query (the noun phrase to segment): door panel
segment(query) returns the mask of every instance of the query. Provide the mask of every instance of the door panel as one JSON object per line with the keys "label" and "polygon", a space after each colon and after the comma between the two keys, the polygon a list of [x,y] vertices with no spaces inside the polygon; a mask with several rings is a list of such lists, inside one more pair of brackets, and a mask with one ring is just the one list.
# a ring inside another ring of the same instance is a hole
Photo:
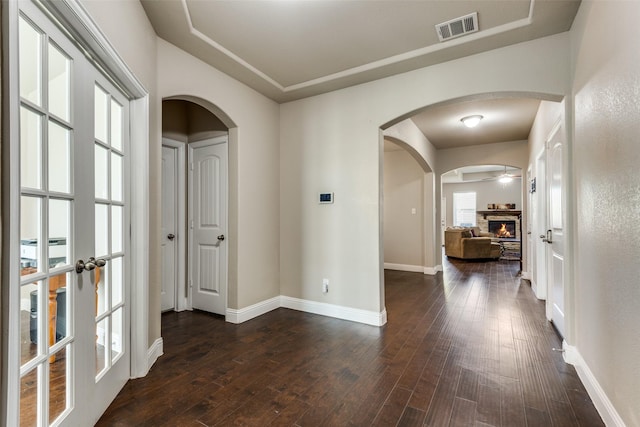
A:
{"label": "door panel", "polygon": [[557,131],[553,135],[550,141],[549,158],[549,192],[550,246],[549,278],[551,289],[550,295],[551,319],[560,334],[565,336],[564,293],[564,240],[563,215],[563,127],[559,126]]}
{"label": "door panel", "polygon": [[175,308],[176,287],[177,279],[177,250],[176,246],[177,232],[177,209],[178,205],[177,198],[177,149],[164,146],[162,150],[162,234],[161,238],[162,252],[162,276],[161,307],[162,311],[170,310]]}
{"label": "door panel", "polygon": [[192,306],[194,308],[225,315],[226,311],[226,292],[227,246],[225,240],[226,227],[227,169],[227,139],[223,137],[192,144],[190,148],[190,156],[192,168],[190,175],[191,255]]}

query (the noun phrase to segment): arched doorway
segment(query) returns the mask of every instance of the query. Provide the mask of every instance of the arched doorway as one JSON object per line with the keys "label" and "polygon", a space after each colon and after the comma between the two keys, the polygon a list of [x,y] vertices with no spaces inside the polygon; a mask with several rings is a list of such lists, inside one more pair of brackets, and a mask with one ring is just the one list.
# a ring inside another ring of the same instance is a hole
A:
{"label": "arched doorway", "polygon": [[228,286],[229,235],[234,233],[228,227],[229,208],[228,204],[229,182],[228,166],[230,133],[229,118],[208,102],[194,98],[183,99],[172,98],[163,100],[162,132],[163,136],[162,161],[162,232],[160,237],[162,250],[162,274],[161,307],[162,311],[191,309],[196,308],[222,315],[226,315]]}

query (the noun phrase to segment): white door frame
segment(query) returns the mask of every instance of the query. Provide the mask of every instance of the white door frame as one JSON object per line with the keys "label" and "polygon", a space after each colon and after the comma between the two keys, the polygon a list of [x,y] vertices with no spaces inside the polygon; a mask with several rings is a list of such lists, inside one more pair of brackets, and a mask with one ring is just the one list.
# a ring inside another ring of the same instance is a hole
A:
{"label": "white door frame", "polygon": [[177,222],[176,271],[177,277],[176,286],[175,311],[182,311],[191,309],[186,277],[186,255],[188,236],[188,232],[186,222],[186,143],[163,137],[161,145],[176,149],[177,156],[176,185],[177,209],[176,224]]}
{"label": "white door frame", "polygon": [[[54,16],[82,47],[98,59],[130,101],[131,181],[131,264],[136,266],[128,279],[131,284],[131,337],[130,350],[132,378],[146,375],[151,365],[162,352],[161,340],[152,346],[148,344],[149,300],[148,296],[149,252],[149,155],[148,151],[149,131],[149,96],[147,91],[125,64],[78,0],[62,0],[55,2],[35,2]],[[19,329],[17,316],[9,317],[9,307],[19,305],[19,291],[14,284],[19,282],[20,275],[18,263],[12,262],[20,257],[20,238],[18,225],[20,220],[20,176],[15,169],[20,165],[19,124],[18,67],[18,25],[19,4],[14,1],[2,2],[3,60],[3,75],[9,77],[3,81],[3,120],[2,127],[3,141],[8,142],[2,145],[2,193],[3,205],[9,207],[3,212],[2,261],[2,337],[8,330],[10,339],[2,341],[2,363],[3,383],[0,399],[0,425],[15,425],[18,418],[19,395],[8,393],[9,388],[18,389],[19,381],[20,347],[11,341]]]}

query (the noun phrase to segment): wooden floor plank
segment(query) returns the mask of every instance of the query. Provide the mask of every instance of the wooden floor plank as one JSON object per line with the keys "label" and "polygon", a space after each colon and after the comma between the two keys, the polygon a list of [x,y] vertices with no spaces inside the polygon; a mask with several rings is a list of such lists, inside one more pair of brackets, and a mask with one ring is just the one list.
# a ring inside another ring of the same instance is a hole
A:
{"label": "wooden floor plank", "polygon": [[528,282],[518,278],[518,263],[506,261],[472,262],[443,259],[444,271],[433,276],[416,273],[385,271],[385,301],[389,322],[381,328],[280,308],[240,325],[226,323],[222,317],[197,311],[162,314],[163,354],[145,378],[130,380],[96,425],[101,426],[203,426],[226,425],[265,426],[420,426],[424,425],[499,426],[539,425],[568,426],[603,426],[602,422],[572,366],[565,364],[560,353],[551,350],[562,343],[545,317],[544,302],[535,299]]}

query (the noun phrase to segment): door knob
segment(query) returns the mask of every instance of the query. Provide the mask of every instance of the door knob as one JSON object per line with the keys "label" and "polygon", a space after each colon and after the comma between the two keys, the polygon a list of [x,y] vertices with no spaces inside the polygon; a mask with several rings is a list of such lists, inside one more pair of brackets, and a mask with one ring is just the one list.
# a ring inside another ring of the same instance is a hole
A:
{"label": "door knob", "polygon": [[224,235],[220,235],[216,238],[220,241],[221,241],[225,240],[225,236]]}
{"label": "door knob", "polygon": [[168,233],[167,238],[172,241],[175,239],[175,235],[173,234],[169,234]]}
{"label": "door knob", "polygon": [[102,267],[106,265],[106,260],[102,259],[95,259],[94,257],[90,257],[92,258],[89,258],[88,262],[95,264],[96,267]]}
{"label": "door knob", "polygon": [[85,271],[91,271],[98,267],[102,267],[106,264],[106,260],[102,259],[96,259],[92,257],[85,262],[81,259],[76,262],[75,268],[76,274],[80,274]]}

